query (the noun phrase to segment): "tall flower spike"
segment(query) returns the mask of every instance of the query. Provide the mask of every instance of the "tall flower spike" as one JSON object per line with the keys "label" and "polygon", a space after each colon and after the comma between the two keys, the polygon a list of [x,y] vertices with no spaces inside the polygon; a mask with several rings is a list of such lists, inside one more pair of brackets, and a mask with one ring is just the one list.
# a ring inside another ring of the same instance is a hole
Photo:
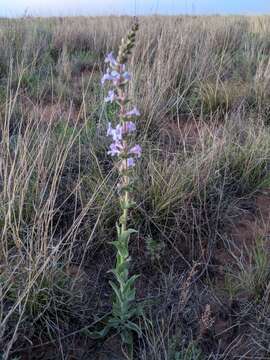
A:
{"label": "tall flower spike", "polygon": [[131,198],[133,179],[133,170],[139,157],[141,157],[142,149],[139,144],[134,144],[133,137],[136,131],[136,124],[129,119],[141,115],[136,107],[127,110],[127,106],[130,102],[128,91],[128,84],[131,79],[131,75],[126,69],[126,63],[133,47],[135,44],[135,36],[139,26],[136,23],[126,37],[122,40],[116,60],[112,52],[106,56],[105,61],[109,67],[102,79],[102,84],[108,82],[112,84],[112,88],[105,99],[106,104],[115,102],[119,108],[118,115],[119,122],[114,128],[109,122],[107,132],[107,136],[111,137],[114,141],[110,146],[108,154],[117,159],[116,165],[119,172],[119,182],[117,186],[119,198],[120,207],[122,211],[117,228],[118,239],[113,243],[117,251],[117,258],[115,267],[112,271],[115,276],[115,282],[110,283],[115,294],[112,310],[112,318],[109,320],[108,327],[115,328],[121,335],[122,340],[127,349],[130,359],[132,358],[133,348],[132,342],[134,330],[140,336],[140,328],[133,322],[133,318],[136,313],[135,300],[135,286],[136,275],[129,276],[129,265],[130,259],[128,246],[130,235],[136,231],[128,227],[129,210],[134,204]]}

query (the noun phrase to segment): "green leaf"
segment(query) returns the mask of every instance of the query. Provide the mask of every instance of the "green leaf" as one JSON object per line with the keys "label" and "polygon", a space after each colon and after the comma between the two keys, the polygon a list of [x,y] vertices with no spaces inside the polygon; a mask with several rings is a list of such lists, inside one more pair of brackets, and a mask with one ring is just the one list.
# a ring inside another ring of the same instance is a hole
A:
{"label": "green leaf", "polygon": [[116,279],[120,285],[120,286],[124,286],[123,285],[126,281],[127,275],[128,277],[128,273],[127,271],[119,272],[120,271],[117,269],[112,270],[108,271],[112,273],[113,273]]}
{"label": "green leaf", "polygon": [[130,290],[131,288],[132,287],[133,287],[135,282],[140,276],[141,275],[136,275],[136,274],[134,275],[129,278],[124,286],[123,291],[124,294]]}
{"label": "green leaf", "polygon": [[138,232],[134,229],[128,229],[126,230],[121,232],[119,236],[118,234],[118,237],[119,241],[127,241],[129,238],[131,234],[136,233]]}
{"label": "green leaf", "polygon": [[127,330],[122,331],[120,335],[121,335],[122,342],[126,344],[131,345],[133,344],[133,338],[131,333],[126,329]]}
{"label": "green leaf", "polygon": [[117,250],[122,258],[124,258],[128,257],[128,250],[127,245],[122,242],[118,241],[114,241],[110,243],[113,245],[114,245]]}
{"label": "green leaf", "polygon": [[135,332],[139,335],[137,336],[141,336],[142,332],[139,326],[133,322],[129,321],[128,320],[125,324],[125,328],[126,327],[130,330]]}
{"label": "green leaf", "polygon": [[109,281],[110,286],[111,286],[115,293],[120,304],[122,304],[123,303],[122,296],[120,291],[115,284],[111,281]]}
{"label": "green leaf", "polygon": [[115,269],[117,272],[121,273],[125,271],[128,271],[128,265],[129,259],[125,259],[127,260],[118,265]]}
{"label": "green leaf", "polygon": [[88,329],[84,329],[83,332],[88,336],[94,339],[100,339],[106,337],[111,328],[111,327],[112,326],[108,325],[106,326],[105,326],[103,330],[99,331],[89,331]]}
{"label": "green leaf", "polygon": [[130,303],[134,301],[136,296],[135,288],[132,288],[134,289],[130,289],[128,292],[127,291],[124,295],[125,300],[129,302]]}
{"label": "green leaf", "polygon": [[116,223],[117,235],[119,236],[121,233],[121,229],[119,225],[117,224],[119,223]]}
{"label": "green leaf", "polygon": [[121,326],[122,321],[120,319],[116,318],[110,318],[108,322],[109,326],[114,328],[117,329]]}
{"label": "green leaf", "polygon": [[128,209],[132,208],[136,206],[136,203],[131,201],[127,203],[125,202],[121,202],[120,207],[121,205],[122,210]]}
{"label": "green leaf", "polygon": [[134,305],[133,308],[129,310],[127,316],[127,320],[131,319],[136,316],[140,314],[139,313],[137,306],[135,307]]}

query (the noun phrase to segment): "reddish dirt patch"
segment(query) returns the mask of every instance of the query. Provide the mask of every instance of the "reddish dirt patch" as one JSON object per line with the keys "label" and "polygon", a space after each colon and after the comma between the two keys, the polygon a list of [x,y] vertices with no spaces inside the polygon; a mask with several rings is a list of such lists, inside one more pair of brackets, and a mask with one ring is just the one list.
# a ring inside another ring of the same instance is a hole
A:
{"label": "reddish dirt patch", "polygon": [[220,124],[214,122],[208,123],[201,119],[191,118],[184,118],[177,121],[171,121],[169,118],[166,122],[166,124],[161,130],[161,134],[166,143],[176,143],[184,147],[184,149],[189,149],[201,144],[203,140],[208,136],[214,138],[219,138],[222,134],[222,129]]}
{"label": "reddish dirt patch", "polygon": [[[213,332],[214,338],[220,343],[220,349],[227,358],[242,358],[243,354],[248,354],[252,359],[252,349],[250,349],[250,339],[254,330],[246,324],[239,322],[240,310],[239,303],[249,301],[250,295],[244,291],[240,293],[232,300],[227,293],[222,291],[225,287],[225,270],[228,265],[233,266],[240,259],[243,266],[250,266],[253,260],[252,255],[256,241],[260,238],[264,240],[263,245],[268,254],[270,249],[270,190],[259,193],[254,200],[255,208],[255,212],[246,212],[227,229],[227,235],[230,240],[226,245],[214,250],[213,259],[215,270],[215,290],[219,299],[218,303],[210,304],[215,317],[215,322],[213,328]],[[237,265],[234,271],[238,271]]]}
{"label": "reddish dirt patch", "polygon": [[60,120],[64,120],[74,124],[82,120],[83,115],[82,112],[76,109],[74,104],[70,103],[70,104],[63,102],[51,103],[53,102],[47,103],[41,103],[35,104],[26,97],[21,97],[21,104],[24,110],[24,113],[29,115],[30,118],[41,124],[53,124],[59,122]]}
{"label": "reddish dirt patch", "polygon": [[267,250],[270,250],[270,190],[266,190],[268,191],[264,191],[264,193],[257,197],[256,202],[257,209],[259,220],[260,218],[260,225],[262,233],[262,234],[265,238],[265,242],[267,247]]}
{"label": "reddish dirt patch", "polygon": [[63,104],[47,104],[49,105],[39,106],[35,106],[33,110],[34,113],[37,118],[41,119],[42,122],[50,123],[49,122],[55,123],[62,119],[65,119],[73,123],[74,123],[78,120],[80,116],[79,112],[75,110],[73,106],[68,107]]}
{"label": "reddish dirt patch", "polygon": [[[233,224],[229,228],[227,232],[231,241],[233,247],[232,249],[234,256],[239,257],[245,262],[251,262],[251,253],[256,242],[259,238],[263,238],[266,250],[270,250],[270,189],[258,194],[254,201],[256,209],[255,214],[247,212]],[[215,253],[215,257],[221,265],[226,265],[227,261],[234,262],[233,258],[227,249],[222,248],[217,250]]]}

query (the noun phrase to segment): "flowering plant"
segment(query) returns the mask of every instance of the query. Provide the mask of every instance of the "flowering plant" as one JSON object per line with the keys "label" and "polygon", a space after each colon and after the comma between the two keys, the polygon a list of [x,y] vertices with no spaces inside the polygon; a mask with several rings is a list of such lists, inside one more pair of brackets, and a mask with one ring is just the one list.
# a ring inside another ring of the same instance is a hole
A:
{"label": "flowering plant", "polygon": [[117,252],[115,268],[111,272],[114,274],[116,282],[109,282],[115,294],[113,303],[112,316],[109,320],[106,329],[114,328],[120,333],[123,344],[127,347],[127,357],[131,360],[133,352],[133,332],[140,334],[140,328],[132,320],[135,315],[138,314],[138,307],[135,306],[135,289],[134,285],[138,275],[129,276],[129,264],[130,260],[129,249],[129,239],[131,234],[137,231],[128,227],[128,221],[129,211],[134,205],[131,196],[133,185],[133,180],[132,171],[135,166],[137,159],[141,157],[142,150],[140,144],[134,144],[133,140],[136,129],[135,120],[140,114],[137,108],[130,106],[130,100],[128,94],[128,87],[131,76],[126,67],[127,61],[135,42],[135,37],[138,26],[136,23],[121,44],[117,58],[111,53],[106,56],[105,61],[108,65],[107,71],[102,78],[101,82],[103,85],[108,82],[112,84],[113,88],[108,93],[105,102],[117,104],[119,109],[118,115],[119,119],[119,123],[114,127],[109,122],[107,132],[107,136],[111,137],[113,141],[110,146],[108,154],[117,159],[116,164],[119,174],[118,192],[122,214],[117,225],[117,240],[111,243],[115,246]]}

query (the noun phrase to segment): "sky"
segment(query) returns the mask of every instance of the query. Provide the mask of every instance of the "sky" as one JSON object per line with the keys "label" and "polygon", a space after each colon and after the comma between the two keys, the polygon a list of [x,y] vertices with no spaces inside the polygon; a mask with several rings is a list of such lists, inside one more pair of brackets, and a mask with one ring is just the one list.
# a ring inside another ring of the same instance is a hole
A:
{"label": "sky", "polygon": [[0,0],[0,16],[6,16],[10,17],[17,16],[21,16],[25,13],[35,16],[54,16],[77,15],[108,15],[113,14],[120,15],[125,14],[136,15],[157,13],[162,14],[186,14],[186,13],[199,15],[200,14],[255,14],[270,13],[270,0]]}

